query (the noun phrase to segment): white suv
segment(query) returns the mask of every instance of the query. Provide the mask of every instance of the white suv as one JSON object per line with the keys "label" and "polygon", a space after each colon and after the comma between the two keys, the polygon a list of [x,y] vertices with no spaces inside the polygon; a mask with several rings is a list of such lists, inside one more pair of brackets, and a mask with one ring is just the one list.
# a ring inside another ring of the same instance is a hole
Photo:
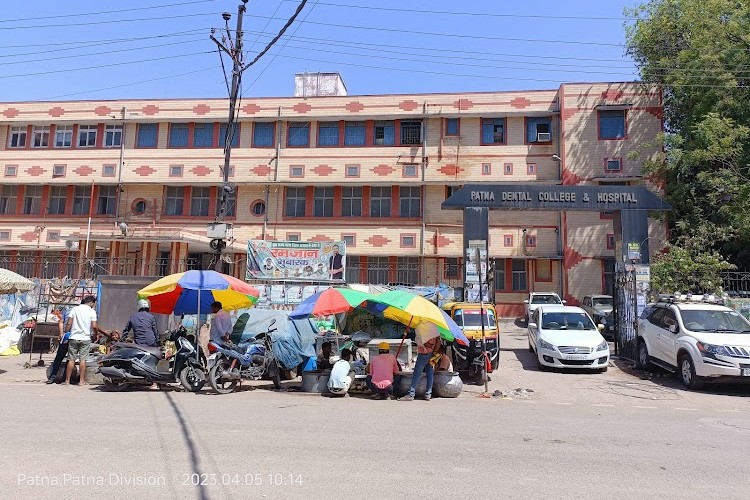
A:
{"label": "white suv", "polygon": [[745,380],[750,382],[750,322],[731,308],[720,305],[697,302],[680,302],[670,299],[647,305],[639,320],[637,365],[644,370],[652,363],[677,373],[684,386],[693,389],[700,389],[706,380]]}

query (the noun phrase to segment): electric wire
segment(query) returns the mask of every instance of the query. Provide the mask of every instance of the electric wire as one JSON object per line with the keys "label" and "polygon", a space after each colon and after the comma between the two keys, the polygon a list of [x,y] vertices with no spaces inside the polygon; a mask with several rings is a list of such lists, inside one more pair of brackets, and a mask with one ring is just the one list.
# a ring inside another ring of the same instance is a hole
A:
{"label": "electric wire", "polygon": [[[4,45],[0,46],[0,50],[5,49],[37,47],[49,47],[53,42],[56,48],[48,52],[59,52],[61,46],[76,45],[83,45],[83,47],[74,47],[73,50],[90,46],[106,45],[112,43],[118,43],[153,39],[204,33],[205,29],[197,29],[156,35],[127,38],[102,39],[64,42],[56,40],[38,44]],[[36,51],[24,54],[14,54],[2,57],[9,57],[19,55],[33,55],[41,52]]]}
{"label": "electric wire", "polygon": [[93,12],[82,12],[71,14],[65,14],[46,16],[38,16],[25,18],[7,19],[0,20],[0,23],[18,22],[25,21],[33,21],[47,19],[52,19],[100,15],[149,10],[154,10],[163,8],[167,8],[212,2],[216,0],[194,0],[192,1],[152,6],[151,6],[105,11]]}
{"label": "electric wire", "polygon": [[251,67],[267,53],[284,34],[289,27],[296,19],[303,9],[306,4],[308,0],[301,0],[297,8],[291,17],[287,21],[278,33],[266,46],[262,51],[258,53],[252,61],[245,66],[245,68]]}
{"label": "electric wire", "polygon": [[73,23],[53,24],[39,25],[0,27],[0,30],[7,31],[13,30],[30,29],[57,28],[61,28],[96,25],[119,23],[125,23],[166,20],[190,18],[194,17],[215,16],[217,12],[209,12],[205,13],[200,13],[186,14],[141,18],[121,19],[103,20]]}

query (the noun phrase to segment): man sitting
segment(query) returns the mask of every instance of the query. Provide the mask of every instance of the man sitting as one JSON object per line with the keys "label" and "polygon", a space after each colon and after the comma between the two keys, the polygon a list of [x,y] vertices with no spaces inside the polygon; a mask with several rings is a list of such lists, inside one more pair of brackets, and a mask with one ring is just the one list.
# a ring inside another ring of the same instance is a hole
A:
{"label": "man sitting", "polygon": [[340,360],[335,363],[332,368],[328,383],[328,389],[332,394],[340,396],[346,396],[349,389],[355,377],[355,375],[350,362],[352,354],[349,349],[342,349]]}
{"label": "man sitting", "polygon": [[318,355],[316,361],[318,370],[323,370],[332,369],[332,364],[330,363],[330,359],[332,352],[332,346],[331,342],[324,342],[321,347],[321,351]]}
{"label": "man sitting", "polygon": [[390,353],[390,345],[386,342],[381,342],[378,347],[379,349],[379,354],[373,358],[367,368],[366,384],[373,394],[373,399],[389,399],[393,391],[394,381],[394,377],[402,372],[400,366],[395,356]]}

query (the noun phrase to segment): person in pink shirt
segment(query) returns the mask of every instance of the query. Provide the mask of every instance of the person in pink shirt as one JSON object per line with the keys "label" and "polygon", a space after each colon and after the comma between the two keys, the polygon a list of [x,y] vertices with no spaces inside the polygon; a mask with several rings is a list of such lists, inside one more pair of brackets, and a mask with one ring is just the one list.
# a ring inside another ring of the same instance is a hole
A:
{"label": "person in pink shirt", "polygon": [[393,392],[394,382],[394,377],[401,373],[401,368],[395,356],[390,353],[390,345],[386,342],[379,343],[379,354],[372,359],[367,368],[366,384],[373,394],[373,399],[389,399]]}

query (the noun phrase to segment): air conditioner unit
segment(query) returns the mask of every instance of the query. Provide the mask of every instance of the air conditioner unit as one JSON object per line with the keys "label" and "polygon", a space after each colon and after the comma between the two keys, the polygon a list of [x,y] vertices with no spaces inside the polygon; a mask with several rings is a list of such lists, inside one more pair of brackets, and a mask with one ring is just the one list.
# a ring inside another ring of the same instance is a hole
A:
{"label": "air conditioner unit", "polygon": [[537,142],[549,142],[551,139],[551,134],[548,132],[544,133],[537,133]]}

